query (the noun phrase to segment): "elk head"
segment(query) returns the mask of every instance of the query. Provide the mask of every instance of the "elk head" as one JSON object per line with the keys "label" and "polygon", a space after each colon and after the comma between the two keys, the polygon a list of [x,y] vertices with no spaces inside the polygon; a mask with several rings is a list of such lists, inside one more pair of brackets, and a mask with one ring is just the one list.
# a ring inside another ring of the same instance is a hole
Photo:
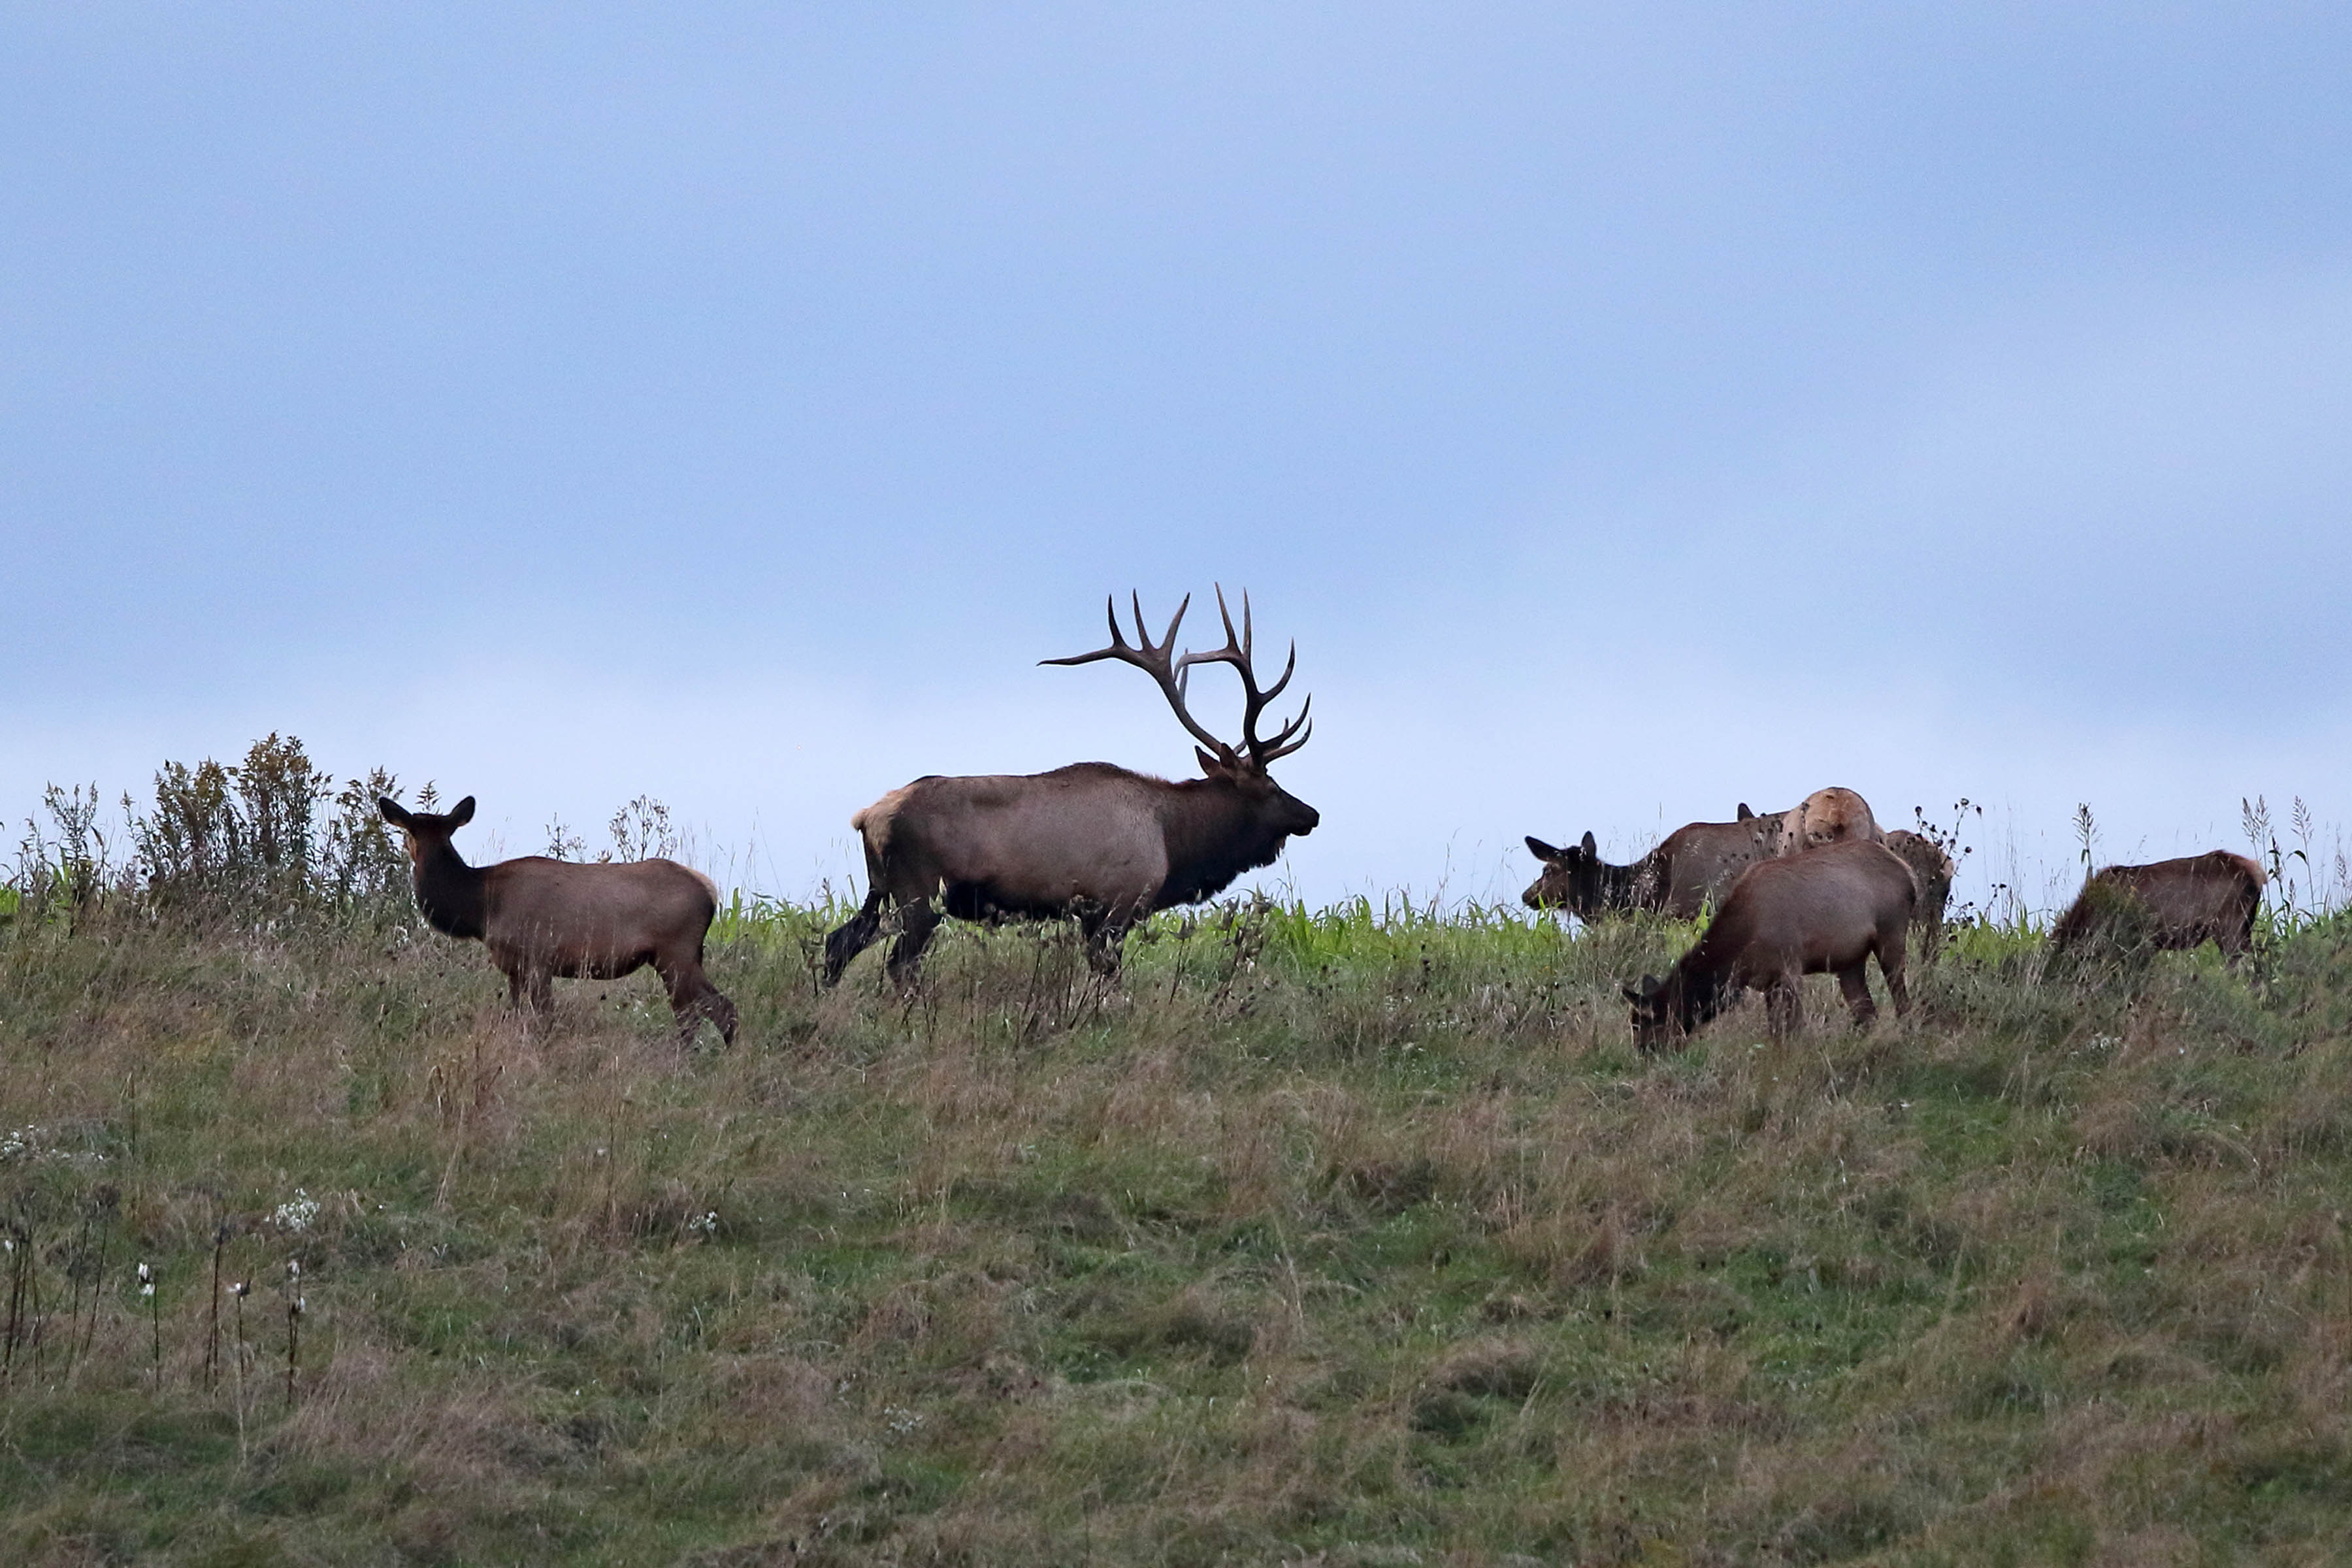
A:
{"label": "elk head", "polygon": [[1701,1012],[1711,1015],[1713,1008],[1695,1007],[1684,977],[1676,973],[1664,979],[1644,974],[1637,984],[1621,986],[1621,994],[1629,1004],[1633,1036],[1637,1048],[1645,1053],[1679,1046],[1692,1027],[1706,1019],[1694,1016]]}
{"label": "elk head", "polygon": [[413,866],[421,868],[426,857],[436,849],[449,848],[453,833],[472,820],[476,810],[475,798],[469,795],[461,799],[450,812],[444,814],[407,810],[387,797],[379,796],[377,805],[385,821],[402,830],[406,851]]}
{"label": "elk head", "polygon": [[[1272,739],[1260,738],[1256,729],[1265,708],[1284,691],[1295,672],[1296,645],[1292,643],[1283,673],[1271,686],[1261,689],[1254,667],[1250,605],[1244,591],[1244,618],[1237,634],[1219,586],[1216,596],[1226,636],[1224,647],[1174,658],[1175,638],[1190,603],[1187,595],[1157,644],[1149,637],[1137,594],[1130,596],[1138,640],[1132,646],[1124,639],[1116,614],[1115,598],[1106,603],[1111,645],[1093,652],[1040,662],[1070,667],[1111,658],[1141,668],[1158,683],[1179,721],[1196,741],[1196,756],[1206,779],[1226,782],[1250,806],[1264,829],[1277,837],[1308,835],[1319,823],[1319,813],[1275,784],[1267,771],[1271,763],[1300,749],[1311,734],[1310,697]],[[1241,746],[1237,748],[1216,737],[1191,715],[1186,701],[1191,667],[1213,662],[1232,665],[1242,681],[1244,701]]]}
{"label": "elk head", "polygon": [[1589,917],[1606,907],[1607,890],[1593,834],[1586,832],[1580,843],[1561,849],[1530,835],[1524,839],[1529,851],[1544,863],[1542,874],[1522,893],[1523,903],[1532,909],[1558,908],[1580,917]]}

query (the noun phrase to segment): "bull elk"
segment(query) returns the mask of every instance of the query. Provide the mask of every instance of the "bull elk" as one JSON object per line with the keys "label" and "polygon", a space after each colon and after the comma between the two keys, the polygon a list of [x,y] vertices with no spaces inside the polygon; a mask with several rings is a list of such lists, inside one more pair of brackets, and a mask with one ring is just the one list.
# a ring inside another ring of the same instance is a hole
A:
{"label": "bull elk", "polygon": [[509,982],[511,1000],[543,1015],[552,1007],[552,978],[617,979],[650,963],[665,984],[682,1040],[691,1038],[700,1019],[708,1018],[731,1045],[738,1024],[737,1009],[709,983],[703,967],[705,936],[717,910],[717,890],[708,877],[671,860],[657,858],[628,863],[580,864],[528,856],[478,868],[467,865],[452,845],[453,833],[473,818],[477,803],[468,795],[446,815],[408,810],[383,796],[376,802],[384,819],[403,831],[419,908],[434,930],[458,939],[481,941]]}
{"label": "bull elk", "polygon": [[[1172,782],[1104,763],[1084,763],[1034,775],[927,776],[892,792],[852,816],[864,846],[870,890],[859,912],[826,937],[824,979],[829,985],[880,933],[887,912],[899,923],[886,967],[892,981],[908,984],[943,913],[963,919],[1076,917],[1096,973],[1116,974],[1127,931],[1156,910],[1209,899],[1246,872],[1273,863],[1288,837],[1311,833],[1320,814],[1280,787],[1268,773],[1271,764],[1302,747],[1312,731],[1307,704],[1269,740],[1257,733],[1262,712],[1286,689],[1295,670],[1295,642],[1279,679],[1261,689],[1255,668],[1249,599],[1237,634],[1219,588],[1218,605],[1227,641],[1213,652],[1172,655],[1189,595],[1156,645],[1148,636],[1138,595],[1131,597],[1137,644],[1124,640],[1113,600],[1108,607],[1111,643],[1093,652],[1040,662],[1064,667],[1116,659],[1150,675],[1195,746],[1202,777]],[[1239,675],[1244,700],[1240,747],[1221,741],[1191,715],[1186,701],[1190,668],[1204,664],[1229,664]]]}

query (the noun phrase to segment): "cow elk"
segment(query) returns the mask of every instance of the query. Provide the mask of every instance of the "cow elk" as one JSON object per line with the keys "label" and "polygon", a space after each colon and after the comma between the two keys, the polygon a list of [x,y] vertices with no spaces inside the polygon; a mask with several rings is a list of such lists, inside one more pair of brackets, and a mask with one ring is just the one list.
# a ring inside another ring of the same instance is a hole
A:
{"label": "cow elk", "polygon": [[384,819],[403,831],[419,908],[434,929],[450,937],[484,942],[494,964],[509,980],[510,999],[542,1015],[551,1010],[552,978],[614,979],[651,964],[667,987],[681,1039],[690,1040],[700,1020],[708,1018],[731,1045],[737,1029],[738,1011],[709,981],[703,967],[705,940],[717,909],[717,889],[706,876],[668,859],[586,865],[528,856],[478,868],[467,865],[452,846],[452,834],[473,818],[477,803],[468,795],[446,815],[408,810],[383,796],[376,802]]}
{"label": "cow elk", "polygon": [[1663,980],[1645,975],[1637,986],[1625,986],[1637,1045],[1646,1051],[1677,1041],[1714,1017],[1749,986],[1765,991],[1769,1026],[1777,1039],[1797,1023],[1802,974],[1828,972],[1835,976],[1858,1027],[1868,1024],[1877,1013],[1867,986],[1866,962],[1874,953],[1898,1016],[1910,1008],[1904,975],[1906,937],[1918,893],[1906,862],[1881,844],[1850,839],[1799,855],[1760,861],[1740,879],[1704,933]]}
{"label": "cow elk", "polygon": [[[1272,780],[1269,766],[1303,746],[1312,730],[1306,705],[1269,740],[1257,732],[1263,710],[1286,689],[1295,669],[1295,643],[1279,679],[1262,689],[1255,670],[1249,600],[1237,634],[1219,589],[1226,645],[1207,653],[1172,654],[1189,595],[1155,645],[1146,631],[1139,597],[1131,596],[1137,643],[1126,643],[1112,602],[1109,645],[1094,652],[1041,662],[1066,667],[1115,659],[1150,674],[1196,746],[1202,777],[1172,782],[1104,763],[1082,763],[1034,775],[927,776],[889,793],[851,818],[864,846],[870,889],[861,910],[826,938],[824,978],[831,984],[894,915],[899,931],[887,963],[892,980],[908,984],[942,913],[966,920],[1076,918],[1096,973],[1116,974],[1127,931],[1154,911],[1211,898],[1244,873],[1273,863],[1289,837],[1311,833],[1320,815]],[[1227,744],[1199,723],[1187,709],[1188,673],[1194,666],[1222,663],[1237,671],[1244,700],[1240,746]]]}
{"label": "cow elk", "polygon": [[1719,907],[1740,875],[1758,861],[1848,838],[1878,839],[1881,836],[1867,804],[1853,790],[1835,786],[1817,791],[1793,809],[1759,816],[1743,802],[1733,822],[1694,822],[1678,828],[1637,862],[1623,867],[1601,861],[1590,831],[1576,844],[1561,849],[1529,835],[1526,846],[1545,866],[1540,877],[1522,893],[1529,908],[1556,908],[1586,920],[1614,913],[1647,911],[1684,920],[1696,918],[1706,906]]}
{"label": "cow elk", "polygon": [[2192,949],[2210,939],[2224,955],[2245,953],[2268,879],[2260,863],[2242,855],[2220,850],[2144,865],[2114,865],[2094,874],[2053,931],[2053,950],[2061,956],[2093,947],[2126,952]]}

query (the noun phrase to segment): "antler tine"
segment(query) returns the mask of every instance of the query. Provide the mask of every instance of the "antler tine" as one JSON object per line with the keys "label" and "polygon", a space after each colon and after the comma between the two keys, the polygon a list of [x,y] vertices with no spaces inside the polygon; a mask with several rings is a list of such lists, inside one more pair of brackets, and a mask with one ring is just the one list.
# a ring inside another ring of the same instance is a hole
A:
{"label": "antler tine", "polygon": [[[1305,744],[1306,707],[1271,742],[1260,741],[1255,729],[1265,706],[1283,692],[1295,673],[1296,646],[1292,641],[1283,674],[1270,688],[1259,689],[1252,658],[1254,633],[1250,598],[1244,590],[1244,621],[1237,635],[1220,585],[1217,589],[1218,605],[1226,637],[1223,648],[1185,655],[1177,665],[1180,681],[1188,678],[1190,666],[1196,663],[1221,662],[1234,666],[1244,686],[1244,743],[1260,768]],[[1297,741],[1285,746],[1296,731]]]}
{"label": "antler tine", "polygon": [[1234,755],[1233,748],[1200,725],[1190,714],[1184,700],[1183,662],[1171,658],[1178,630],[1190,605],[1189,594],[1180,605],[1162,638],[1157,645],[1150,638],[1139,604],[1139,593],[1130,596],[1139,647],[1125,642],[1116,617],[1115,595],[1106,604],[1111,636],[1111,646],[1085,654],[1039,661],[1043,665],[1076,666],[1108,658],[1125,662],[1147,671],[1160,688],[1180,722],[1200,742],[1228,760]]}
{"label": "antler tine", "polygon": [[1244,661],[1250,660],[1252,650],[1252,634],[1250,607],[1247,591],[1244,591],[1244,615],[1242,631],[1237,640],[1227,605],[1223,596],[1222,584],[1217,584],[1215,590],[1221,618],[1226,636],[1228,649],[1237,648]]}
{"label": "antler tine", "polygon": [[1154,650],[1144,634],[1139,602],[1139,592],[1132,595],[1139,638],[1143,638],[1146,648],[1161,656],[1163,664],[1173,649],[1179,627],[1189,607],[1190,595],[1186,595],[1172,616],[1158,647]]}
{"label": "antler tine", "polygon": [[1107,616],[1111,640],[1109,647],[1081,655],[1040,660],[1040,665],[1074,666],[1114,658],[1157,674],[1167,668],[1174,634],[1189,605],[1189,595],[1179,608],[1162,642],[1155,646],[1146,631],[1137,594],[1132,600],[1139,647],[1132,647],[1126,642],[1116,616],[1115,595],[1107,597]]}
{"label": "antler tine", "polygon": [[[1310,715],[1312,695],[1303,703],[1300,712],[1270,741],[1260,746],[1253,744],[1253,753],[1263,767],[1302,748],[1311,736],[1312,725]],[[1295,742],[1291,738],[1295,731],[1297,737]]]}

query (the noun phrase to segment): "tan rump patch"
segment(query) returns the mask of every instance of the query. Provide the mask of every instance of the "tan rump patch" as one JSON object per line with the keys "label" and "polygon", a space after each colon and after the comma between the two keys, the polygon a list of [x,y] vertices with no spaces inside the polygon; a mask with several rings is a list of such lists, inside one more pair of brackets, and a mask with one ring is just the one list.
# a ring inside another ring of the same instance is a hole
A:
{"label": "tan rump patch", "polygon": [[851,826],[864,837],[869,852],[877,857],[886,855],[893,819],[911,791],[911,785],[894,790],[853,815]]}

